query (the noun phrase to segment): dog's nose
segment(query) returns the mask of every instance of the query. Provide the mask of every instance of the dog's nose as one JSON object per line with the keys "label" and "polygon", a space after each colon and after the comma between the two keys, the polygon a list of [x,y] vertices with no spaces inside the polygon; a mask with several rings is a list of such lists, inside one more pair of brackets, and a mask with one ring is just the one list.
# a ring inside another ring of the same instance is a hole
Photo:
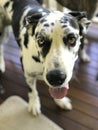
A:
{"label": "dog's nose", "polygon": [[66,74],[62,71],[57,69],[58,70],[52,70],[47,73],[46,78],[49,83],[50,84],[55,87],[59,86],[63,84],[66,78]]}

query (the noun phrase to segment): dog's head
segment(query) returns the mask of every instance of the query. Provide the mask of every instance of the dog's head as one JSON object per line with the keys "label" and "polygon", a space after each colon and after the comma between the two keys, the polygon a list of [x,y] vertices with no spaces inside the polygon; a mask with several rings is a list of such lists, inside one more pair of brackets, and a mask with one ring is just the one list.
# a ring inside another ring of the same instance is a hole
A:
{"label": "dog's head", "polygon": [[57,12],[53,12],[49,13],[42,17],[42,15],[40,14],[32,15],[32,16],[27,18],[27,25],[28,23],[32,24],[34,29],[33,33],[33,38],[35,42],[38,54],[38,57],[37,57],[39,60],[43,65],[43,76],[46,83],[50,86],[49,89],[51,95],[55,98],[61,98],[65,96],[68,89],[68,83],[72,77],[73,69],[75,62],[78,56],[78,52],[80,44],[80,38],[79,31],[80,33],[78,19],[70,14],[67,14],[56,11]]}

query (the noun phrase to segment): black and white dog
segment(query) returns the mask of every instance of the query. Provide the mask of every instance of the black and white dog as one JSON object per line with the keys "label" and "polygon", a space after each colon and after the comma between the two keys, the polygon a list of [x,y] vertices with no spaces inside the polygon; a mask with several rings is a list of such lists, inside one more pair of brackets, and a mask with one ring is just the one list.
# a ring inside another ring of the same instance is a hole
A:
{"label": "black and white dog", "polygon": [[40,100],[38,96],[38,93],[36,89],[36,80],[39,79],[43,79],[49,87],[49,92],[58,106],[62,107],[60,108],[71,110],[72,106],[69,98],[65,97],[69,88],[68,84],[72,76],[74,64],[78,56],[78,52],[80,44],[81,44],[80,40],[81,38],[80,33],[79,22],[83,18],[83,13],[77,13],[77,15],[73,16],[73,13],[67,14],[69,13],[64,13],[57,11],[52,12],[44,8],[35,0],[3,0],[0,3],[1,6],[4,7],[5,11],[12,23],[12,25],[15,37],[19,45],[20,49],[20,54],[21,62],[23,67],[24,73],[27,83],[32,90],[33,91],[29,93],[29,111],[30,111],[35,115],[39,114],[41,112],[40,109]]}

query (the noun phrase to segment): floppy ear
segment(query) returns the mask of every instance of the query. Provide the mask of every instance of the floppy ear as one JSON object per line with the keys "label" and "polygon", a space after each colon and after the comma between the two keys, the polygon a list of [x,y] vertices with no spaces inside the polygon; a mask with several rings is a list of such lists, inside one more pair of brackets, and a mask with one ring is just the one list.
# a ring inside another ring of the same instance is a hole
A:
{"label": "floppy ear", "polygon": [[87,17],[87,15],[85,11],[80,12],[82,11],[73,11],[68,13],[71,14],[73,16],[78,20],[83,19],[81,18]]}
{"label": "floppy ear", "polygon": [[91,22],[91,21],[87,19],[87,13],[85,11],[79,12],[81,11],[73,11],[68,13],[70,14],[76,18],[79,22],[81,25],[81,22],[88,27]]}
{"label": "floppy ear", "polygon": [[32,24],[37,24],[40,18],[43,16],[42,13],[37,13],[33,14],[31,16],[27,16],[25,19],[25,26],[27,26],[31,24],[34,25]]}
{"label": "floppy ear", "polygon": [[87,17],[86,12],[73,11],[73,12],[68,13],[75,17],[78,21],[80,31],[80,35],[83,36],[87,33],[87,31],[88,27],[91,22],[91,21],[87,19]]}
{"label": "floppy ear", "polygon": [[[35,31],[35,29],[38,23],[39,19],[43,16],[42,13],[38,13],[37,11],[37,13],[30,15],[32,16],[27,16],[24,21],[24,26],[28,28],[28,30],[31,26],[32,30],[31,34],[33,35]],[[30,30],[29,31],[30,33]]]}

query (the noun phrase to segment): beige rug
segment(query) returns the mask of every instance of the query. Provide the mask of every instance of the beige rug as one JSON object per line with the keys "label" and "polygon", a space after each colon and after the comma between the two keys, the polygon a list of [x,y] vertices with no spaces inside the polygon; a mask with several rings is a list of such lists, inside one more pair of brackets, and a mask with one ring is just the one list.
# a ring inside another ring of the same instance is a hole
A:
{"label": "beige rug", "polygon": [[49,119],[44,115],[42,114],[36,117],[33,117],[27,110],[27,103],[21,98],[17,96],[13,96],[9,98],[4,102],[4,103],[0,105],[0,130],[64,130],[61,128]]}

